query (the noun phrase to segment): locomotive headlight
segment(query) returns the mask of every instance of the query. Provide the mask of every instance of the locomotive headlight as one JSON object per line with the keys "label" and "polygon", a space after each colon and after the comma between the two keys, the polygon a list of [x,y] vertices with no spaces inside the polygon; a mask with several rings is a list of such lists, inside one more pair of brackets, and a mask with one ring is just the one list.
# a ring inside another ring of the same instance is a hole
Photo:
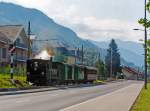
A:
{"label": "locomotive headlight", "polygon": [[45,73],[44,72],[40,73],[44,76]]}
{"label": "locomotive headlight", "polygon": [[27,75],[30,75],[30,72],[27,72]]}

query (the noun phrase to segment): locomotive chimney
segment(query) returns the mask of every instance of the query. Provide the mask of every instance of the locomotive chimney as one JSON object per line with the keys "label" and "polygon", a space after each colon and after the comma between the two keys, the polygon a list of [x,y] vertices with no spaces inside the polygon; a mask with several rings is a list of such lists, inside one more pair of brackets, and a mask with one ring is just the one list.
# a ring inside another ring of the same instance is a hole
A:
{"label": "locomotive chimney", "polygon": [[53,57],[50,57],[50,62],[54,61],[53,60]]}

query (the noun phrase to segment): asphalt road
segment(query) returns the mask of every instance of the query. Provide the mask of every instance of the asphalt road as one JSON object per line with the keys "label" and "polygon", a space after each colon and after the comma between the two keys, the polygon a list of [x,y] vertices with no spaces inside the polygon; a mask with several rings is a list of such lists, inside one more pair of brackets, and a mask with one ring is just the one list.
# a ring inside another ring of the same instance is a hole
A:
{"label": "asphalt road", "polygon": [[124,82],[119,82],[111,83],[104,85],[94,86],[90,87],[76,88],[63,89],[59,90],[43,92],[28,94],[14,95],[0,96],[0,111],[58,111],[64,108],[80,103],[90,99],[95,98],[101,95],[105,95],[106,94],[117,90],[121,88],[126,87],[136,82],[134,81],[122,81]]}

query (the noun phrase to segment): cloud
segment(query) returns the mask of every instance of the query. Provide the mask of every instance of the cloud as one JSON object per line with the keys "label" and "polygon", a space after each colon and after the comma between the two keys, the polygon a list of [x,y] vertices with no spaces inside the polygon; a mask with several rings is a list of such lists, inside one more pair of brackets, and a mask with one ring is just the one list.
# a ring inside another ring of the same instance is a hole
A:
{"label": "cloud", "polygon": [[64,18],[60,19],[59,17],[59,22],[64,25],[66,25],[75,30],[79,36],[85,39],[88,39],[100,41],[105,40],[109,40],[113,38],[118,39],[129,41],[137,41],[137,43],[139,39],[143,38],[143,33],[137,31],[137,32],[132,29],[137,28],[143,28],[137,23],[126,21],[114,19],[100,19],[92,16],[90,17],[85,17],[75,16],[74,14],[74,18],[73,16],[70,22],[69,19],[70,18]]}
{"label": "cloud", "polygon": [[[89,10],[86,11],[85,10],[86,6],[86,3],[82,4],[82,2],[75,2],[75,0],[71,0],[73,1],[71,3],[70,0],[24,0],[0,0],[1,1],[7,2],[11,2],[31,8],[36,8],[42,11],[46,14],[51,18],[52,18],[57,22],[72,29],[77,32],[77,34],[81,37],[85,39],[98,40],[108,40],[112,38],[124,40],[137,41],[142,38],[143,38],[143,33],[138,31],[136,32],[131,29],[139,27],[142,28],[138,25],[137,21],[124,20],[119,18],[107,17],[108,18],[96,16],[99,11],[97,11],[97,8],[93,7],[90,9],[91,10],[97,13],[95,15],[90,13],[90,14],[87,15],[84,13],[88,13]],[[101,1],[97,0],[94,0],[94,2],[86,2],[88,3],[87,4],[94,3],[99,3]],[[116,12],[116,16],[118,16],[117,14]],[[100,1],[99,2],[95,2],[98,1]],[[118,6],[120,6],[119,3]],[[108,5],[107,8],[109,8]],[[80,4],[81,6],[78,5]],[[84,12],[83,10],[84,8]]]}
{"label": "cloud", "polygon": [[39,9],[43,11],[46,9],[47,9],[47,8],[49,5],[50,3],[51,5],[53,0],[44,0],[44,3],[43,0],[37,0],[39,1],[35,0],[0,0],[0,1],[4,2],[13,3],[24,6],[30,8],[35,8]]}

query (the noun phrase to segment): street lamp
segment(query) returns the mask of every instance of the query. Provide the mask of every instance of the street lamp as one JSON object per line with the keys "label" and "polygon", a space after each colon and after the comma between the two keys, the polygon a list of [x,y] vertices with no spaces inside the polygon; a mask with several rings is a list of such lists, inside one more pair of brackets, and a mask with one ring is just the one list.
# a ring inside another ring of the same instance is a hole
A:
{"label": "street lamp", "polygon": [[135,28],[135,29],[132,30],[139,31],[146,31],[142,29]]}
{"label": "street lamp", "polygon": [[[144,28],[145,36],[145,77],[144,75],[145,83],[145,89],[147,89],[147,29],[146,24]],[[147,15],[147,10],[146,12],[147,9],[146,8],[147,0],[145,0],[145,3],[144,7],[145,5],[144,12],[145,12],[144,14],[145,16],[144,17],[146,23]]]}
{"label": "street lamp", "polygon": [[[144,31],[144,61],[145,71],[144,80],[145,84],[143,85],[145,85],[145,89],[147,89],[147,28],[145,24],[144,29],[145,30],[139,29],[132,29],[137,31],[139,31],[137,30]],[[144,8],[145,6],[144,11],[144,19],[146,23],[147,16],[147,12],[146,8],[147,0],[144,0]]]}
{"label": "street lamp", "polygon": [[144,32],[145,36],[144,40],[140,39],[139,41],[144,41],[144,66],[145,68],[144,73],[145,71],[144,79],[145,85],[145,89],[147,89],[147,28],[146,30],[138,29],[134,29],[132,30],[140,31],[144,31],[145,33]]}

